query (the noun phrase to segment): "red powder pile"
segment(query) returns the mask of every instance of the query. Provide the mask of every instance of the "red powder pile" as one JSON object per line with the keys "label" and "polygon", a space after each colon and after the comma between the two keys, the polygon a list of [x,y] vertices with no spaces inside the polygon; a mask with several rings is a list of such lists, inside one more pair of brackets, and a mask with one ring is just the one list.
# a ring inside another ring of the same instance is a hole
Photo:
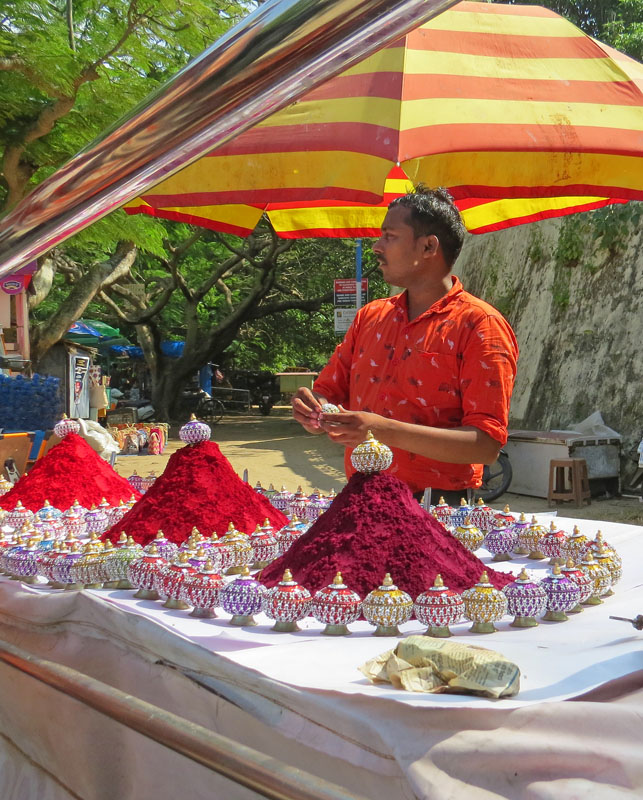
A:
{"label": "red powder pile", "polygon": [[337,571],[341,571],[345,584],[363,597],[381,584],[386,572],[390,573],[394,583],[415,598],[433,585],[436,575],[440,572],[446,586],[459,592],[476,584],[485,569],[492,584],[500,589],[515,578],[511,575],[497,572],[487,567],[415,501],[408,486],[393,476],[381,473],[370,475],[356,473],[326,511],[303,536],[296,540],[286,553],[262,570],[261,582],[270,587],[280,581],[286,568],[290,569],[295,579],[312,593],[331,583]]}
{"label": "red powder pile", "polygon": [[142,498],[105,536],[115,542],[123,530],[137,542],[146,545],[155,538],[156,533],[161,529],[168,540],[180,544],[186,540],[195,526],[205,537],[214,532],[223,537],[231,521],[238,530],[250,534],[268,518],[275,529],[281,529],[289,520],[263,496],[238,477],[216,443],[208,441],[178,449],[170,458],[164,471]]}
{"label": "red powder pile", "polygon": [[134,494],[136,498],[140,497],[127,480],[116,473],[83,438],[71,432],[33,465],[29,472],[22,476],[13,488],[0,499],[0,507],[11,511],[20,500],[27,509],[35,512],[43,507],[45,500],[60,510],[67,510],[76,500],[86,509],[99,504],[104,497],[111,505],[117,505],[121,500],[126,501]]}

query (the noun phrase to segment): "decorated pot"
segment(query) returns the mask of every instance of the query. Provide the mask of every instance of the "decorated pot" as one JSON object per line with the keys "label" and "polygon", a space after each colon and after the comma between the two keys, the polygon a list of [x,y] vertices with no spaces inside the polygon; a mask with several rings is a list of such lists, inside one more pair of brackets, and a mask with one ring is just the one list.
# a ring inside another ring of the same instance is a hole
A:
{"label": "decorated pot", "polygon": [[102,508],[92,505],[91,509],[85,514],[86,531],[90,534],[101,534],[110,527],[109,521],[109,517]]}
{"label": "decorated pot", "polygon": [[61,588],[60,586],[56,587],[53,577],[53,570],[54,564],[64,546],[57,542],[52,549],[45,552],[41,556],[38,568],[39,575],[46,578],[52,588]]}
{"label": "decorated pot", "polygon": [[269,499],[273,506],[278,510],[287,515],[287,513],[289,506],[295,494],[289,492],[283,485],[279,492],[273,492]]}
{"label": "decorated pot", "polygon": [[567,541],[567,534],[561,529],[557,527],[554,521],[551,521],[549,529],[540,542],[540,549],[543,554],[550,559],[552,565],[556,560],[563,564],[566,560],[565,552]]}
{"label": "decorated pot", "polygon": [[26,508],[24,506],[20,500],[18,500],[13,510],[8,511],[3,523],[17,530],[20,530],[24,524],[33,520],[34,516],[33,512]]}
{"label": "decorated pot", "polygon": [[12,575],[23,582],[29,584],[36,583],[39,570],[39,566],[42,553],[40,545],[40,541],[37,537],[32,539],[24,546],[16,549],[11,560],[10,566]]}
{"label": "decorated pot", "polygon": [[109,514],[109,523],[110,527],[116,525],[125,515],[129,509],[121,498],[117,506],[111,507]]}
{"label": "decorated pot", "polygon": [[272,483],[270,483],[268,489],[264,489],[262,490],[265,497],[272,503],[272,499],[277,492],[277,491]]}
{"label": "decorated pot", "polygon": [[116,547],[110,558],[107,559],[105,565],[109,582],[113,584],[116,589],[131,589],[135,588],[128,579],[127,570],[129,564],[143,556],[143,549],[141,545],[135,542],[132,537],[128,537],[125,544]]}
{"label": "decorated pot", "polygon": [[87,582],[92,588],[114,588],[114,584],[110,587],[109,580],[108,563],[116,549],[110,540],[105,540],[102,551],[98,552],[95,558],[88,561],[86,568]]}
{"label": "decorated pot", "polygon": [[537,582],[531,579],[523,567],[517,579],[504,587],[502,591],[507,598],[507,613],[514,616],[514,620],[509,624],[513,627],[533,627],[538,625],[536,618],[541,616],[546,612],[548,596],[544,588]]}
{"label": "decorated pot", "polygon": [[[308,503],[305,508],[304,513],[305,519],[309,522],[315,522],[328,507],[329,504],[327,499],[318,494],[316,495],[311,495]],[[316,493],[319,490],[315,490]]]}
{"label": "decorated pot", "polygon": [[162,568],[157,572],[155,586],[156,589],[161,598],[165,598],[164,607],[168,608],[185,610],[190,607],[181,599],[181,587],[186,578],[195,574],[195,570],[188,562],[188,557],[186,553],[180,553],[175,562]]}
{"label": "decorated pot", "polygon": [[350,458],[352,466],[356,471],[367,474],[375,473],[386,470],[391,466],[393,459],[391,448],[375,439],[371,431],[368,431],[366,439],[355,447],[352,452]]}
{"label": "decorated pot", "polygon": [[249,536],[235,528],[233,523],[230,522],[228,532],[220,539],[218,551],[221,557],[221,569],[227,574],[237,574],[243,571],[243,568],[253,563],[254,559],[254,552]]}
{"label": "decorated pot", "polygon": [[469,515],[471,522],[474,525],[484,532],[491,530],[495,521],[494,512],[483,500],[482,498],[479,498],[477,502],[473,507]]}
{"label": "decorated pot", "polygon": [[139,491],[143,494],[147,492],[155,482],[157,478],[156,474],[154,472],[150,472],[149,474],[141,479],[141,488]]}
{"label": "decorated pot", "polygon": [[15,578],[16,576],[16,566],[19,553],[23,552],[29,546],[29,541],[28,537],[17,536],[13,543],[2,551],[1,556],[2,560],[1,565],[3,572]]}
{"label": "decorated pot", "polygon": [[592,581],[592,594],[582,605],[597,605],[602,603],[601,597],[607,595],[611,586],[611,577],[610,572],[606,564],[602,564],[595,560],[591,551],[587,551],[579,565],[580,569],[588,575]]}
{"label": "decorated pot", "polygon": [[0,474],[0,497],[3,496],[13,489],[13,484],[9,481],[7,479],[3,474]]}
{"label": "decorated pot", "polygon": [[210,426],[203,422],[197,420],[194,414],[191,416],[190,421],[183,425],[179,431],[179,438],[188,445],[193,445],[210,440],[211,434],[211,430]]}
{"label": "decorated pot", "polygon": [[507,597],[500,591],[494,588],[488,579],[488,575],[486,571],[481,574],[480,581],[473,587],[462,592],[462,598],[464,602],[464,616],[473,622],[470,632],[487,634],[496,631],[494,623],[502,618],[507,612]]}
{"label": "decorated pot", "polygon": [[305,532],[298,523],[300,521],[295,517],[285,526],[275,533],[277,540],[280,554],[285,553],[296,540]]}
{"label": "decorated pot", "polygon": [[[594,557],[597,562],[607,567],[610,574],[611,582],[611,587],[620,581],[622,574],[622,562],[616,551],[601,543],[596,551],[594,551]],[[611,588],[604,595],[609,597],[613,592]]]}
{"label": "decorated pot", "polygon": [[266,531],[258,525],[250,538],[250,543],[253,549],[254,559],[253,569],[261,569],[271,563],[279,554],[279,543],[277,538],[271,531]]}
{"label": "decorated pot", "polygon": [[312,616],[318,621],[326,625],[321,634],[328,635],[346,635],[350,633],[347,626],[358,618],[362,609],[362,604],[360,596],[344,584],[341,573],[337,572],[332,583],[316,592],[313,597],[311,611]]}
{"label": "decorated pot", "polygon": [[275,586],[266,590],[262,598],[262,610],[269,618],[276,621],[271,630],[281,632],[293,632],[299,630],[297,622],[310,614],[312,598],[307,589],[297,583],[293,578],[291,572],[287,569],[284,573],[282,581]]}
{"label": "decorated pot", "polygon": [[247,565],[236,578],[222,587],[221,592],[221,605],[224,611],[232,616],[229,625],[240,626],[255,626],[254,614],[259,613],[262,608],[263,599],[267,589],[256,579],[252,577]]}
{"label": "decorated pot", "polygon": [[66,414],[63,414],[61,419],[54,425],[53,431],[56,436],[62,439],[67,435],[71,433],[78,434],[80,430],[80,425],[78,421],[74,419],[69,419]]}
{"label": "decorated pot", "polygon": [[193,609],[190,616],[201,618],[212,618],[216,616],[214,608],[221,606],[221,591],[225,585],[224,580],[216,570],[212,561],[207,559],[201,568],[195,570],[193,574],[187,575],[181,584],[178,598]]}
{"label": "decorated pot", "polygon": [[426,635],[436,637],[444,638],[452,635],[448,625],[457,624],[462,618],[464,610],[464,603],[460,594],[446,587],[440,574],[435,577],[434,585],[429,590],[418,595],[414,604],[414,615],[423,624],[428,626]]}
{"label": "decorated pot", "polygon": [[575,564],[579,564],[583,559],[589,543],[587,537],[581,533],[580,529],[575,524],[572,535],[567,540],[564,553],[566,558],[572,558]]}
{"label": "decorated pot", "polygon": [[301,486],[298,486],[297,490],[291,499],[289,504],[287,513],[289,517],[296,517],[302,519],[306,517],[306,510],[309,500],[307,496],[303,491]]}
{"label": "decorated pot", "polygon": [[70,565],[70,573],[71,583],[77,588],[100,588],[101,583],[93,583],[94,569],[94,563],[101,553],[103,548],[102,542],[94,540],[87,543],[82,549],[82,556]]}
{"label": "decorated pot", "polygon": [[154,540],[144,548],[144,552],[150,553],[154,547],[158,555],[167,561],[171,561],[175,559],[179,551],[178,545],[170,541],[166,538],[161,530],[159,530],[156,535]]}
{"label": "decorated pot", "polygon": [[542,541],[548,530],[542,525],[538,523],[535,517],[532,518],[530,525],[525,529],[520,530],[517,536],[517,541],[519,545],[527,551],[527,557],[534,560],[538,560],[546,558],[540,547]]}
{"label": "decorated pot", "polygon": [[586,546],[586,550],[589,550],[595,555],[600,546],[604,546],[606,548],[610,551],[615,552],[615,550],[609,543],[604,540],[602,532],[598,530],[594,539],[587,542]]}
{"label": "decorated pot", "polygon": [[136,560],[130,562],[127,567],[127,577],[132,586],[139,590],[133,596],[139,599],[156,600],[160,598],[156,588],[156,583],[158,572],[169,563],[160,553],[155,543],[153,542],[144,548],[144,555]]}
{"label": "decorated pot", "polygon": [[[206,551],[203,547],[199,546],[196,552],[188,553],[188,563],[198,572],[204,569],[208,558]],[[214,566],[212,568],[214,571]]]}
{"label": "decorated pot", "polygon": [[62,585],[66,589],[82,589],[82,585],[76,583],[74,578],[71,573],[72,565],[82,557],[83,554],[80,543],[74,543],[70,550],[63,549],[54,563],[52,574],[54,583]]}
{"label": "decorated pot", "polygon": [[50,521],[56,519],[61,519],[63,515],[62,511],[52,506],[48,500],[45,500],[43,506],[34,514],[39,520]]}
{"label": "decorated pot", "polygon": [[485,534],[473,525],[467,516],[464,522],[452,531],[453,536],[472,552],[478,549],[482,544],[485,538]]}
{"label": "decorated pot", "polygon": [[513,525],[516,521],[515,515],[511,511],[509,505],[505,505],[502,511],[494,512],[494,520],[505,523],[507,525]]}
{"label": "decorated pot", "polygon": [[85,535],[87,530],[87,526],[85,520],[85,516],[87,512],[76,500],[73,505],[63,514],[63,520],[66,532],[68,536],[72,536],[78,538]]}
{"label": "decorated pot", "polygon": [[468,519],[471,521],[470,515],[474,507],[469,505],[464,497],[460,499],[460,505],[452,509],[451,514],[451,525],[454,527],[464,524],[465,520]]}
{"label": "decorated pot", "polygon": [[450,524],[453,509],[444,499],[444,498],[440,496],[438,503],[433,507],[432,512],[435,517],[440,523],[446,527],[451,525]]}
{"label": "decorated pot", "polygon": [[362,613],[367,621],[377,629],[372,633],[376,636],[400,636],[398,625],[405,623],[411,618],[413,611],[413,600],[407,593],[401,590],[394,584],[390,573],[386,573],[382,585],[368,594],[364,599],[362,605]]}
{"label": "decorated pot", "polygon": [[502,561],[511,560],[512,556],[512,552],[517,540],[517,535],[513,527],[496,520],[493,524],[491,529],[486,535],[484,539],[484,546],[493,556],[493,561],[497,562]]}
{"label": "decorated pot", "polygon": [[580,591],[578,585],[563,574],[559,564],[555,563],[552,568],[550,574],[540,582],[547,595],[547,612],[543,618],[548,621],[564,621],[568,620],[566,612],[570,611],[579,603]]}
{"label": "decorated pot", "polygon": [[142,478],[135,470],[127,479],[132,488],[137,492],[142,493]]}
{"label": "decorated pot", "polygon": [[580,593],[579,600],[576,606],[566,613],[580,613],[583,609],[582,604],[586,602],[593,594],[593,580],[588,574],[578,567],[575,566],[573,560],[568,558],[565,566],[561,568],[561,572],[569,579],[573,581],[578,586]]}
{"label": "decorated pot", "polygon": [[514,554],[519,555],[527,555],[529,550],[520,544],[519,535],[529,528],[530,524],[524,513],[521,513],[518,519],[514,520],[513,527],[517,537],[516,544],[513,549]]}

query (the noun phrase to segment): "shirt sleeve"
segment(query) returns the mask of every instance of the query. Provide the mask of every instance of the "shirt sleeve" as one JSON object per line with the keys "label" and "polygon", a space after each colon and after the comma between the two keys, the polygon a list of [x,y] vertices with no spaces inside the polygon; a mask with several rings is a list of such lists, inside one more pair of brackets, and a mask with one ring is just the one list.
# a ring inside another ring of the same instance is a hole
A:
{"label": "shirt sleeve", "polygon": [[361,309],[346,334],[343,341],[336,348],[328,363],[321,372],[313,386],[313,390],[321,395],[334,404],[341,404],[348,408],[350,395],[350,373],[361,316]]}
{"label": "shirt sleeve", "polygon": [[473,426],[486,433],[502,445],[506,444],[510,404],[516,373],[518,346],[515,336],[508,322],[502,316],[486,315],[478,320],[472,331],[463,354],[463,363],[460,372],[460,389],[463,413],[462,426]]}

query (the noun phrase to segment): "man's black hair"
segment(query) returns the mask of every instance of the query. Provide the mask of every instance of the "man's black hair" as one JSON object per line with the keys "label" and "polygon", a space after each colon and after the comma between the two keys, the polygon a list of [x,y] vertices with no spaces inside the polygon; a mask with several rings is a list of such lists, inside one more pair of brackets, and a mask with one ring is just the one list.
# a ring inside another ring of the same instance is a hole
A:
{"label": "man's black hair", "polygon": [[396,198],[390,203],[389,208],[400,207],[410,209],[410,222],[416,237],[430,235],[435,235],[439,240],[445,259],[450,267],[454,264],[461,251],[464,242],[465,228],[458,210],[454,204],[453,199],[445,188],[430,189],[425,185],[420,183],[415,187],[414,191],[403,196]]}

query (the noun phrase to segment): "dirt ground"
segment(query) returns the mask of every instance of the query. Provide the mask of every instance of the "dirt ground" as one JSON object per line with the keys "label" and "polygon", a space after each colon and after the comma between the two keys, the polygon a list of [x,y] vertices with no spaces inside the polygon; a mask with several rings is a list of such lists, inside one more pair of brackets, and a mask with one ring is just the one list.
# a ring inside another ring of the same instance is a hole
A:
{"label": "dirt ground", "polygon": [[[258,481],[267,488],[271,482],[278,490],[282,485],[293,492],[300,486],[307,493],[316,488],[327,494],[332,488],[338,493],[346,483],[343,468],[343,449],[333,444],[324,436],[310,436],[290,417],[290,407],[275,407],[269,417],[262,417],[256,411],[254,415],[227,416],[212,429],[212,437],[240,477],[247,469],[249,482],[254,485]],[[557,505],[558,516],[613,521],[643,525],[643,504],[637,498],[594,499],[590,505],[578,509],[567,503]],[[157,475],[163,471],[170,455],[183,445],[178,436],[178,430],[173,429],[165,452],[160,456],[119,456],[115,466],[119,474],[127,477],[135,471],[142,476],[154,471]],[[507,504],[514,510],[529,513],[551,511],[546,499],[513,494],[509,492],[491,504],[499,509]]]}

